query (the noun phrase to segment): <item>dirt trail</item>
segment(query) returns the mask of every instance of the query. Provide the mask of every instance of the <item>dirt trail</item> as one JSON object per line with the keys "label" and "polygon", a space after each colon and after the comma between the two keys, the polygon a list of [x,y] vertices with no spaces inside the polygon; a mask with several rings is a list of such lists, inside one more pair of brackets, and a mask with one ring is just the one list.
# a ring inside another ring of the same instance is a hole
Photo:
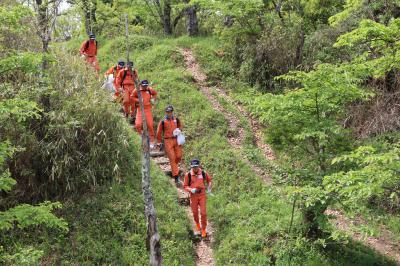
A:
{"label": "dirt trail", "polygon": [[347,217],[340,211],[329,209],[324,213],[331,215],[335,217],[332,221],[335,226],[339,229],[349,234],[355,240],[362,242],[363,244],[372,248],[380,253],[390,257],[395,260],[398,265],[400,265],[400,245],[393,240],[394,238],[391,232],[384,228],[380,228],[381,235],[379,237],[375,237],[371,236],[365,237],[359,232],[354,232],[354,227],[361,226],[368,223],[360,217],[356,217],[355,219],[351,219]]}
{"label": "dirt trail", "polygon": [[[214,241],[213,234],[214,230],[212,225],[208,220],[207,231],[207,235],[206,239],[200,239],[197,236],[198,241],[194,243],[194,247],[196,254],[196,266],[214,266],[216,265],[213,254],[212,245]],[[170,170],[169,160],[165,157],[156,157],[151,159],[166,173]],[[191,221],[193,231],[195,231],[195,225],[192,212],[190,206],[184,206],[186,212],[189,220]],[[187,192],[180,188],[177,188],[178,195],[179,199],[184,199],[189,197],[188,192]],[[171,184],[175,187],[175,183],[171,178],[170,180]]]}
{"label": "dirt trail", "polygon": [[[255,144],[263,153],[268,160],[274,160],[275,158],[272,149],[262,140],[262,127],[256,118],[255,120],[241,105],[236,102],[221,88],[211,88],[207,86],[206,81],[207,77],[202,71],[193,54],[190,49],[182,49],[179,51],[183,54],[187,69],[193,76],[201,91],[212,104],[214,109],[218,110],[223,115],[229,124],[229,130],[228,139],[231,146],[237,149],[241,149],[244,138],[244,129],[239,127],[239,120],[232,114],[227,111],[219,102],[217,98],[213,96],[213,90],[231,104],[237,107],[240,112],[247,118],[250,123],[252,131],[255,137]],[[331,214],[335,217],[332,221],[335,226],[349,234],[352,239],[357,240],[379,252],[393,259],[400,265],[400,245],[392,240],[392,235],[386,228],[381,228],[382,235],[378,237],[370,237],[364,238],[360,233],[356,233],[351,230],[351,226],[366,224],[363,220],[354,221],[346,217],[340,212],[332,210],[327,210],[327,214]],[[272,184],[272,178],[263,170],[257,166],[247,161],[254,171],[268,184]],[[230,134],[233,132],[239,132],[236,134]]]}
{"label": "dirt trail", "polygon": [[[221,113],[228,122],[229,126],[228,136],[228,141],[232,147],[238,150],[242,149],[242,145],[245,138],[245,130],[240,126],[239,119],[225,109],[219,102],[217,98],[213,96],[213,91],[217,92],[221,96],[225,98],[228,102],[233,103],[233,100],[220,88],[212,88],[207,86],[206,82],[207,77],[202,71],[193,54],[189,48],[180,50],[183,55],[187,69],[193,76],[200,90],[212,104],[213,108]],[[256,165],[255,165],[246,159],[244,159],[258,175],[268,184],[272,184],[272,178],[262,169]],[[268,158],[273,157],[271,149],[266,145],[261,145],[259,146],[265,154],[268,154]],[[260,136],[257,132],[256,127],[257,123],[251,117],[252,131],[256,136]],[[260,137],[256,137],[257,143],[261,143]],[[239,111],[244,112],[242,108]]]}

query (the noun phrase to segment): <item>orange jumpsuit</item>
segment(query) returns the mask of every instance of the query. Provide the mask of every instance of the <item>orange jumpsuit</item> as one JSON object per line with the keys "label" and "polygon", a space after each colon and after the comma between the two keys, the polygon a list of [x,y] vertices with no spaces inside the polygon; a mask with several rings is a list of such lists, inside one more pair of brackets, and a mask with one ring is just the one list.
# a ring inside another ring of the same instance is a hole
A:
{"label": "orange jumpsuit", "polygon": [[173,117],[171,118],[166,117],[158,124],[157,135],[157,143],[161,143],[162,139],[162,135],[164,132],[164,148],[169,160],[173,177],[179,176],[179,169],[178,165],[182,158],[182,148],[177,142],[177,137],[173,137],[173,131],[177,128],[181,129],[182,125],[178,118]]}
{"label": "orange jumpsuit", "polygon": [[[94,40],[87,40],[82,43],[80,50],[80,54],[85,56],[87,63],[88,63],[95,68],[95,69],[98,73],[100,70],[99,64],[96,57],[97,55],[97,42]],[[88,46],[87,44],[88,41]],[[87,49],[86,47],[87,45]]]}
{"label": "orange jumpsuit", "polygon": [[118,72],[124,68],[117,65],[110,68],[105,72],[105,76],[109,76],[107,75],[113,74],[114,79],[113,84],[115,89],[115,93],[114,94],[115,98],[118,98],[120,94],[118,90],[117,91],[117,86],[116,79]]}
{"label": "orange jumpsuit", "polygon": [[[144,107],[144,109],[148,130],[150,137],[150,142],[154,142],[155,137],[153,121],[152,113],[152,109],[151,98],[156,98],[157,94],[155,90],[150,87],[149,87],[145,89],[141,88],[140,91],[142,96]],[[134,102],[135,102],[137,110],[136,114],[135,125],[136,129],[140,135],[141,133],[142,135],[142,130],[143,124],[141,110],[139,105],[139,101],[138,94],[137,90],[135,89],[133,93]]]}
{"label": "orange jumpsuit", "polygon": [[136,70],[132,71],[128,71],[128,67],[123,68],[125,69],[119,71],[116,78],[116,88],[119,89],[122,87],[123,101],[123,105],[124,111],[126,115],[131,115],[133,114],[135,109],[135,105],[133,97],[133,92],[135,88],[135,84],[134,79],[138,79],[138,74]]}
{"label": "orange jumpsuit", "polygon": [[[190,172],[191,176],[191,182],[189,186],[189,182],[188,173],[184,176],[184,189],[190,193],[190,197],[191,207],[193,214],[194,220],[198,226],[199,224],[199,214],[198,210],[200,206],[201,224],[201,229],[206,230],[207,223],[206,204],[206,191],[205,180],[209,185],[212,180],[211,176],[205,171],[205,176],[203,176],[201,167],[196,174],[194,173],[193,168]],[[200,190],[201,191],[194,194],[189,191],[193,188]]]}

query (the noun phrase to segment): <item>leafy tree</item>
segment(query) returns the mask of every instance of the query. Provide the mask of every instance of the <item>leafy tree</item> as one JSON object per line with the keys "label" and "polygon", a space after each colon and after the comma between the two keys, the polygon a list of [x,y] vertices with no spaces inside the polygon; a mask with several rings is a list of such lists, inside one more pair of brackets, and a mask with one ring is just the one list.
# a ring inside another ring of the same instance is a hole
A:
{"label": "leafy tree", "polygon": [[301,87],[289,90],[282,95],[265,94],[254,99],[251,94],[247,94],[247,98],[251,101],[253,112],[259,115],[261,121],[268,125],[268,138],[276,147],[290,152],[287,156],[288,161],[292,162],[290,166],[289,175],[281,181],[285,183],[289,195],[299,197],[306,224],[306,234],[310,237],[320,237],[326,226],[324,212],[329,204],[335,203],[335,198],[331,197],[324,188],[323,177],[328,174],[333,172],[334,168],[330,167],[330,160],[350,147],[351,132],[340,123],[346,116],[345,106],[354,101],[367,99],[371,94],[360,88],[359,84],[362,80],[355,75],[355,71],[351,68],[326,64],[322,64],[315,70],[308,72],[293,72],[279,78],[286,81],[301,85]]}
{"label": "leafy tree", "polygon": [[400,209],[400,143],[395,143],[382,148],[378,148],[371,146],[361,146],[348,154],[340,156],[332,160],[332,164],[341,166],[340,169],[347,169],[325,177],[323,183],[328,192],[333,194],[347,207],[357,210],[367,202],[374,201],[392,211]]}

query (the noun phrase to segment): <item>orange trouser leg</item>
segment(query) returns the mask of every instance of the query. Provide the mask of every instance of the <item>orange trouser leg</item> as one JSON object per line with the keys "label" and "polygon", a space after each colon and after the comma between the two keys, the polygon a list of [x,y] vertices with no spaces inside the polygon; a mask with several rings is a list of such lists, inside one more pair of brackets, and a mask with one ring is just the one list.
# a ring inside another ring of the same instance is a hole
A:
{"label": "orange trouser leg", "polygon": [[129,88],[126,88],[123,92],[123,102],[124,110],[125,114],[130,115],[132,115],[134,111],[135,104],[132,97],[130,96],[132,93],[133,89]]}
{"label": "orange trouser leg", "polygon": [[201,227],[204,231],[206,229],[207,225],[206,205],[206,195],[204,194],[194,194],[196,195],[191,195],[190,199],[191,201],[191,207],[195,223],[199,225],[199,212],[198,210],[200,206],[201,226]]}
{"label": "orange trouser leg", "polygon": [[91,57],[86,57],[86,61],[92,66],[93,66],[98,73],[100,70],[99,64],[97,60],[97,57],[95,56]]}
{"label": "orange trouser leg", "polygon": [[[151,109],[145,109],[145,116],[148,130],[150,137],[150,141],[153,142],[154,142],[155,137],[154,128],[154,124]],[[135,127],[139,134],[143,133],[142,132],[143,124],[141,112],[139,107],[138,110],[136,114]]]}
{"label": "orange trouser leg", "polygon": [[202,229],[205,230],[207,226],[207,222],[206,205],[206,196],[207,195],[203,194],[198,197],[200,197],[199,202],[200,207],[201,223]]}
{"label": "orange trouser leg", "polygon": [[142,115],[140,109],[141,108],[137,108],[136,116],[135,121],[135,127],[138,133],[141,134],[142,134],[143,123],[142,119]]}
{"label": "orange trouser leg", "polygon": [[194,195],[191,195],[190,199],[190,203],[194,219],[195,223],[198,224],[199,224],[199,216],[198,209],[199,201],[199,197]]}
{"label": "orange trouser leg", "polygon": [[151,109],[145,109],[145,113],[146,119],[148,130],[150,137],[150,141],[153,142],[154,142],[155,138],[154,125],[153,118],[152,114]]}
{"label": "orange trouser leg", "polygon": [[178,176],[179,172],[179,169],[177,161],[177,157],[175,153],[177,144],[176,138],[172,138],[174,139],[165,139],[164,144],[166,153],[170,163],[172,174],[173,177]]}
{"label": "orange trouser leg", "polygon": [[175,154],[175,160],[176,164],[179,164],[181,162],[183,153],[182,148],[183,147],[177,144],[177,140],[175,138],[175,141],[176,145],[174,146]]}

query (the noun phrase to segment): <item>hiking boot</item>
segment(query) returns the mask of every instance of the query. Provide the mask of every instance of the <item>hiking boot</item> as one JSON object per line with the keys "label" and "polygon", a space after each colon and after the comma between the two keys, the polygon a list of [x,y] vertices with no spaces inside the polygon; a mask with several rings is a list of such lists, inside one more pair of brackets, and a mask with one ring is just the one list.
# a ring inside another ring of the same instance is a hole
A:
{"label": "hiking boot", "polygon": [[176,176],[174,177],[175,179],[176,188],[177,186],[178,188],[182,186],[182,182],[180,181],[179,176]]}
{"label": "hiking boot", "polygon": [[135,125],[135,117],[131,116],[129,119],[129,123],[133,125],[134,123]]}
{"label": "hiking boot", "polygon": [[207,234],[205,229],[203,229],[202,228],[201,233],[202,238],[206,238]]}

